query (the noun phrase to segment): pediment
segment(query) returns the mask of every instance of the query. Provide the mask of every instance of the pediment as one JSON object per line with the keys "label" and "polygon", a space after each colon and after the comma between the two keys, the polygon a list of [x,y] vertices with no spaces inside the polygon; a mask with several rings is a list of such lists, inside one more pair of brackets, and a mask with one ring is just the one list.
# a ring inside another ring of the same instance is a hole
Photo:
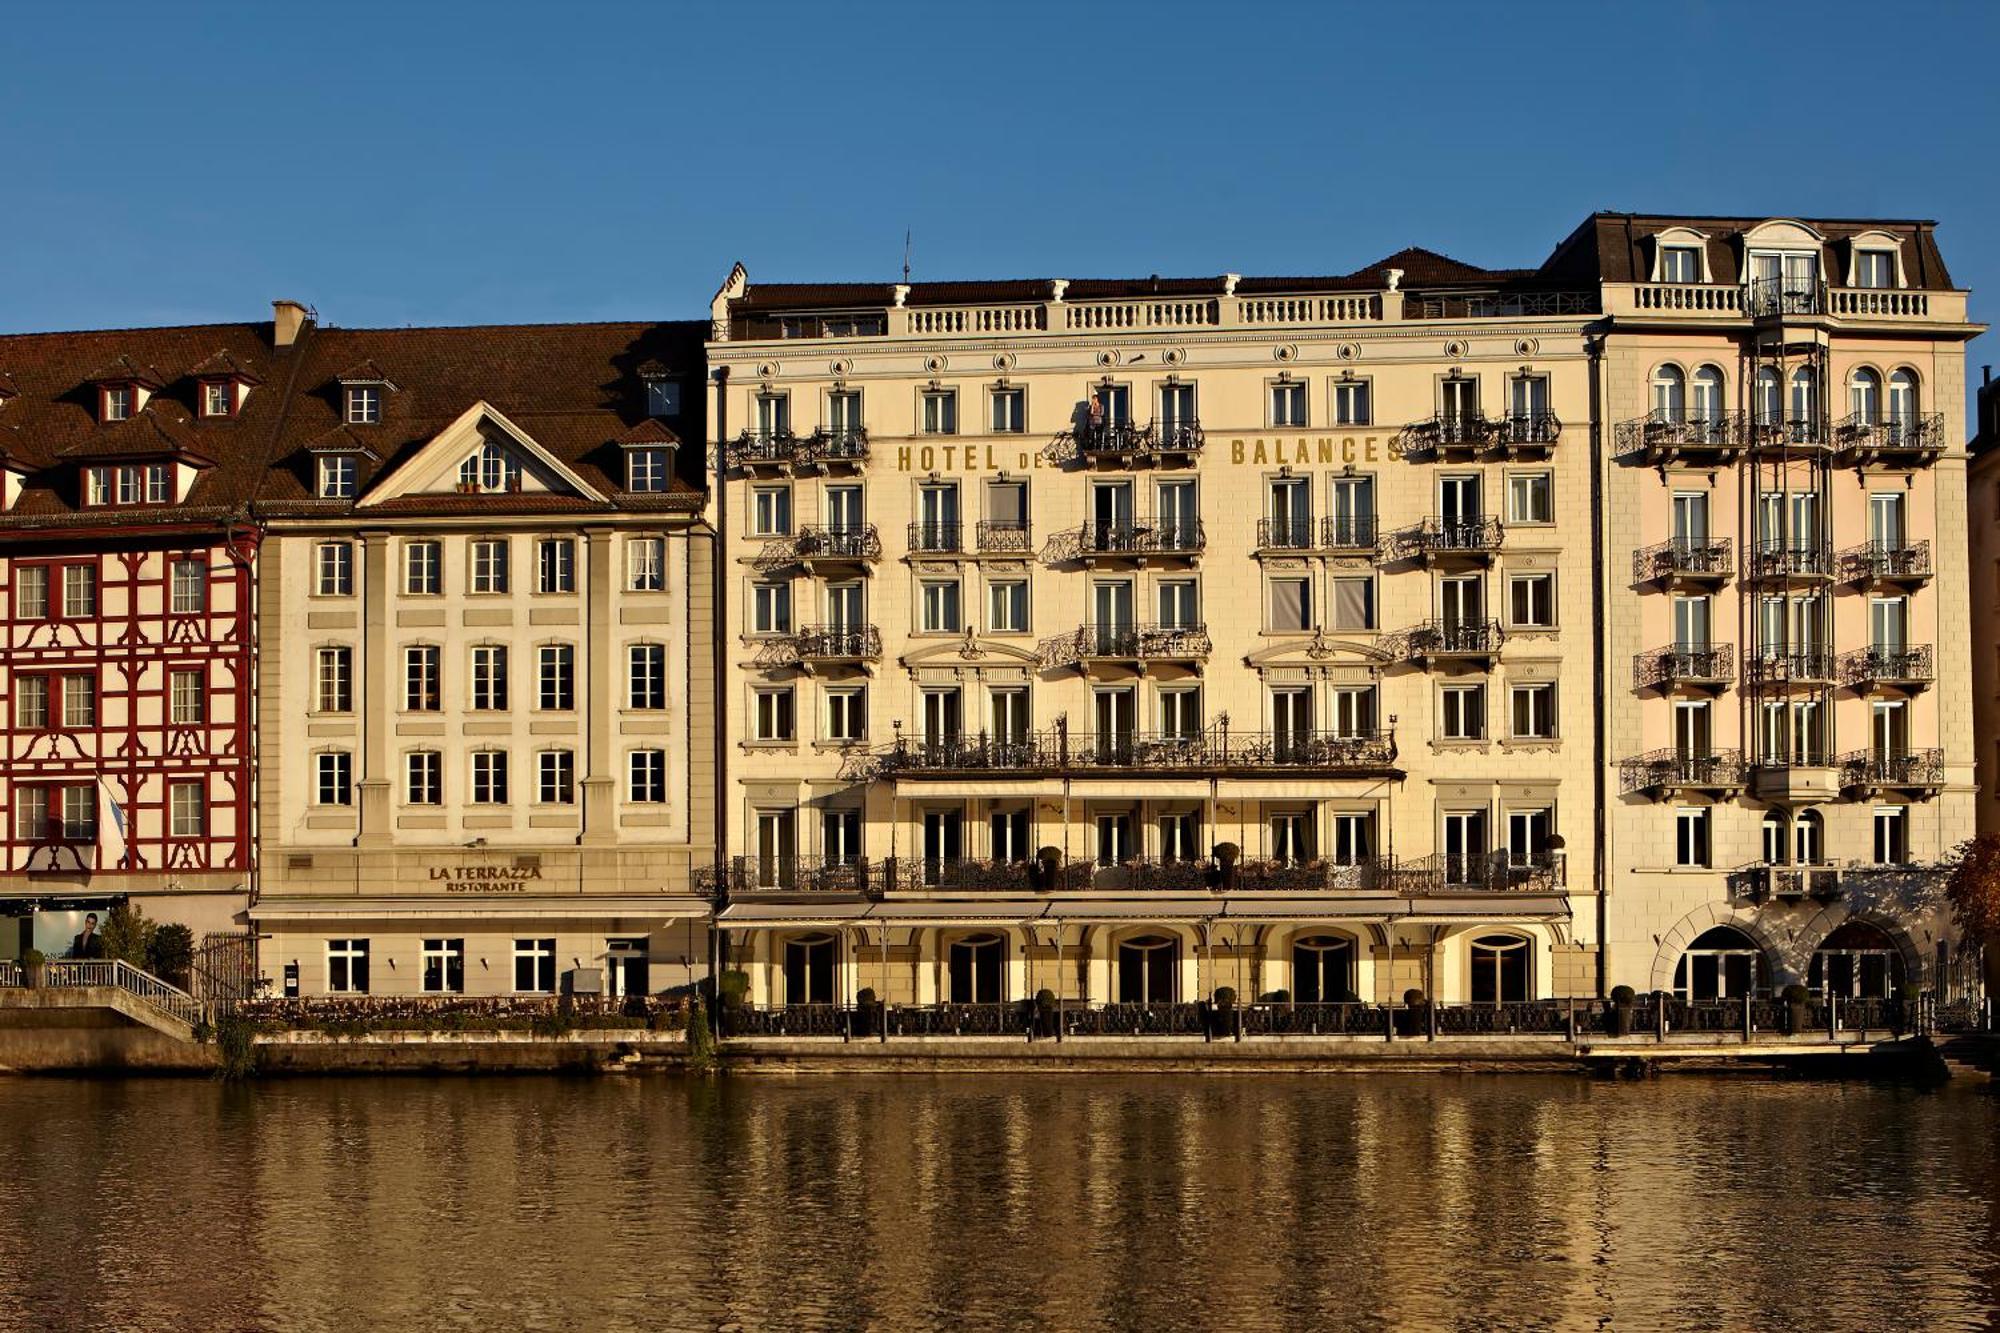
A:
{"label": "pediment", "polygon": [[356,506],[363,509],[393,499],[414,495],[455,493],[461,490],[461,472],[468,460],[497,449],[519,478],[513,493],[570,495],[605,504],[609,499],[488,402],[475,403],[416,452],[383,477]]}
{"label": "pediment", "polygon": [[1382,665],[1392,660],[1375,642],[1333,638],[1321,634],[1310,638],[1284,641],[1248,654],[1246,660],[1253,668],[1280,665],[1300,665],[1340,662],[1362,665]]}
{"label": "pediment", "polygon": [[1041,660],[1037,654],[1004,641],[967,634],[961,638],[924,647],[904,654],[902,660],[906,666],[975,664],[996,661],[1001,664],[1039,666]]}
{"label": "pediment", "polygon": [[1752,248],[1811,249],[1823,245],[1825,237],[1818,230],[1799,220],[1781,218],[1764,221],[1746,230],[1743,235],[1746,246]]}

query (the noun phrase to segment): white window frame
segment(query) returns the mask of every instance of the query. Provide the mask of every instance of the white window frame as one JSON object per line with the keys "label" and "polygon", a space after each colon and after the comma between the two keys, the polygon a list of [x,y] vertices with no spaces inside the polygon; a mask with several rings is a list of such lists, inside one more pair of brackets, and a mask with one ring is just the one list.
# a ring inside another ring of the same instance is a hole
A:
{"label": "white window frame", "polygon": [[208,575],[209,568],[206,562],[197,556],[176,557],[171,564],[170,611],[178,615],[199,614],[207,610]]}
{"label": "white window frame", "polygon": [[566,748],[554,748],[537,751],[537,804],[567,806],[575,803],[574,751]]}
{"label": "white window frame", "polygon": [[375,384],[349,384],[344,388],[344,420],[347,425],[371,425],[380,423],[382,404],[382,386]]}
{"label": "white window frame", "polygon": [[537,593],[543,595],[562,595],[575,593],[575,540],[569,537],[544,537],[537,540]]}
{"label": "white window frame", "polygon": [[416,750],[405,753],[404,803],[413,806],[436,807],[443,803],[443,777],[442,752],[434,750]]}
{"label": "white window frame", "polygon": [[507,537],[474,538],[469,544],[467,575],[469,593],[473,595],[504,595],[510,590],[511,545]]}
{"label": "white window frame", "polygon": [[488,749],[473,750],[469,756],[470,782],[468,790],[468,804],[475,806],[504,806],[510,804],[508,753],[505,749]]}
{"label": "white window frame", "polygon": [[353,711],[352,648],[345,645],[324,645],[315,650],[314,713],[349,713]]}
{"label": "white window frame", "polygon": [[627,708],[636,711],[662,711],[668,707],[667,655],[665,644],[647,642],[628,645],[627,662]]}
{"label": "white window frame", "polygon": [[314,753],[313,805],[326,808],[344,808],[353,805],[352,752],[344,750],[323,750]]}
{"label": "white window frame", "polygon": [[537,645],[537,711],[572,712],[575,708],[575,644],[560,642]]}
{"label": "white window frame", "polygon": [[345,541],[322,541],[315,546],[315,597],[343,597],[353,595],[353,543]]}
{"label": "white window frame", "polygon": [[423,539],[406,541],[403,546],[404,566],[403,591],[406,596],[436,596],[442,594],[442,544],[437,540]]}
{"label": "white window frame", "polygon": [[508,644],[472,644],[469,656],[469,688],[468,707],[473,712],[502,712],[510,709],[510,657]]}
{"label": "white window frame", "polygon": [[628,778],[627,801],[633,804],[664,804],[667,799],[666,753],[663,749],[642,748],[630,751],[628,757]]}
{"label": "white window frame", "polygon": [[356,493],[358,477],[357,458],[351,454],[319,455],[316,460],[316,496],[322,499],[352,499]]}
{"label": "white window frame", "polygon": [[659,592],[665,590],[666,543],[664,537],[656,535],[630,536],[626,540],[627,592]]}

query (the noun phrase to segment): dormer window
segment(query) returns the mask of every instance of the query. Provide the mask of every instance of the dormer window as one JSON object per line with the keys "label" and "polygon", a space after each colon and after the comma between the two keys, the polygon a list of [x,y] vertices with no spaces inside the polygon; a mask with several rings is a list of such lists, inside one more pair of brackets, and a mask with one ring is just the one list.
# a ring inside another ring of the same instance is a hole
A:
{"label": "dormer window", "polygon": [[128,384],[101,386],[101,419],[105,424],[129,419],[134,409],[135,393],[134,388]]}
{"label": "dormer window", "polygon": [[678,383],[662,376],[648,377],[645,382],[646,392],[646,413],[650,418],[678,416],[680,396]]}
{"label": "dormer window", "polygon": [[357,475],[357,459],[352,454],[322,455],[317,461],[316,495],[323,499],[352,499],[356,493]]}
{"label": "dormer window", "polygon": [[664,448],[646,448],[627,450],[627,490],[633,492],[663,492],[669,489],[671,478],[672,451]]}
{"label": "dormer window", "polygon": [[106,507],[166,504],[170,502],[169,464],[161,463],[92,466],[85,469],[85,504],[92,507]]}
{"label": "dormer window", "polygon": [[378,424],[381,418],[382,390],[379,384],[350,384],[345,387],[345,421],[350,424]]}
{"label": "dormer window", "polygon": [[1660,281],[1667,283],[1699,283],[1702,279],[1702,256],[1699,247],[1685,245],[1666,245],[1661,248],[1659,267],[1660,271]]}
{"label": "dormer window", "polygon": [[201,386],[201,413],[204,418],[226,418],[234,415],[235,401],[235,387],[230,381],[206,381]]}
{"label": "dormer window", "polygon": [[487,442],[476,452],[464,460],[459,470],[458,489],[463,492],[490,493],[509,493],[520,491],[522,476],[519,461],[497,443]]}
{"label": "dormer window", "polygon": [[1873,289],[1888,289],[1896,286],[1896,255],[1891,251],[1862,249],[1855,252],[1855,287]]}

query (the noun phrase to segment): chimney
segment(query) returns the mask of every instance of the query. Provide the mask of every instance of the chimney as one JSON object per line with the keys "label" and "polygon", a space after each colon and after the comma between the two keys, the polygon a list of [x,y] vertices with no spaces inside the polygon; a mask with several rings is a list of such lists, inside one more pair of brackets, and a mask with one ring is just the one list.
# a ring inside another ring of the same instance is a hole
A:
{"label": "chimney", "polygon": [[307,307],[296,301],[281,299],[273,301],[274,329],[274,346],[281,347],[293,346],[309,316]]}

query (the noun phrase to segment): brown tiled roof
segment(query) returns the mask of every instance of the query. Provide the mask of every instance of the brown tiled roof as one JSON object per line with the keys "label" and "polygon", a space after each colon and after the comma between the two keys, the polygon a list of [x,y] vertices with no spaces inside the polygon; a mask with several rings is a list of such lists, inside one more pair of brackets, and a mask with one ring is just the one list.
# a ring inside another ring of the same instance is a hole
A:
{"label": "brown tiled roof", "polygon": [[654,445],[677,446],[681,443],[680,438],[657,418],[648,417],[618,438],[617,443],[623,446],[639,446]]}
{"label": "brown tiled roof", "polygon": [[74,440],[57,451],[56,458],[69,461],[87,461],[178,457],[203,466],[211,466],[214,462],[197,441],[192,418],[183,406],[157,396],[139,411],[88,436]]}
{"label": "brown tiled roof", "polygon": [[[1742,282],[1742,234],[1774,218],[1601,212],[1592,215],[1558,245],[1540,271],[1590,282],[1646,282],[1652,276],[1651,238],[1670,228],[1688,228],[1705,234],[1710,278],[1719,285]],[[1924,220],[1795,218],[1824,236],[1821,271],[1837,284],[1847,272],[1847,241],[1866,232],[1887,232],[1902,239],[1905,278],[1913,289],[1954,290],[1936,240],[1935,223]]]}
{"label": "brown tiled roof", "polygon": [[136,365],[130,357],[122,354],[115,359],[83,377],[83,382],[91,384],[133,382],[155,389],[163,386],[166,381],[153,367]]}
{"label": "brown tiled roof", "polygon": [[0,400],[18,396],[19,390],[12,376],[4,370],[0,370]]}
{"label": "brown tiled roof", "polygon": [[210,379],[224,377],[234,377],[252,385],[262,384],[262,380],[248,365],[238,360],[227,349],[223,349],[191,368],[187,373],[195,379]]}
{"label": "brown tiled roof", "polygon": [[303,448],[310,453],[357,453],[379,462],[379,456],[372,445],[346,424],[341,424],[305,443]]}
{"label": "brown tiled roof", "polygon": [[334,378],[341,383],[390,383],[388,377],[373,360],[365,360],[341,372]]}

